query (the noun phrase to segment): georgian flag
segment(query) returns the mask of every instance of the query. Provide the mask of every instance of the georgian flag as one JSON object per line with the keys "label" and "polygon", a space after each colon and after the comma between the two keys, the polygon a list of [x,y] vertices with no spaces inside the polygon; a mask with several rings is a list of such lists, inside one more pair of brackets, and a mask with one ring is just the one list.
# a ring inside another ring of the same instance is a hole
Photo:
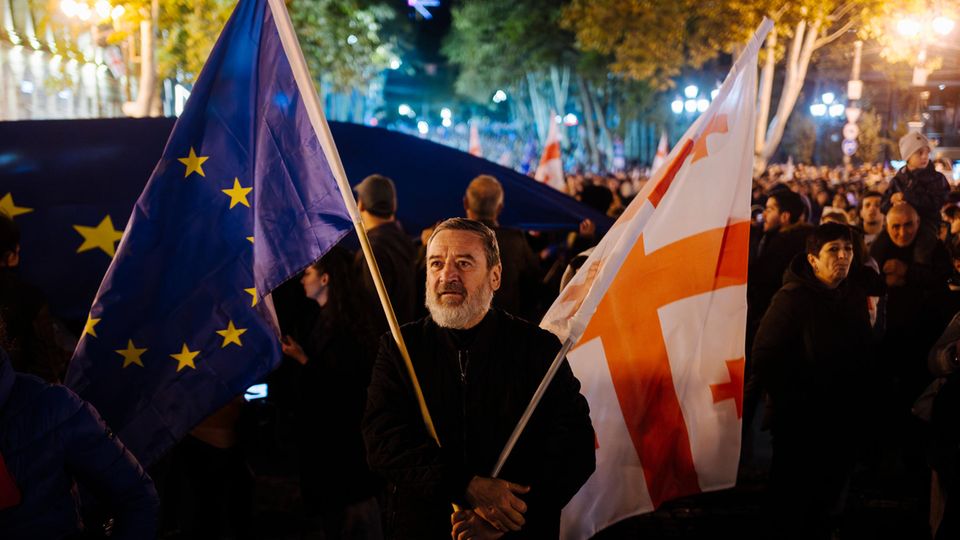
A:
{"label": "georgian flag", "polygon": [[742,407],[747,269],[755,119],[757,52],[772,23],[765,20],[730,72],[711,106],[689,129],[645,187],[610,230],[548,312],[540,326],[577,343],[567,357],[589,403],[597,440],[597,470],[562,512],[562,539],[588,538],[617,521],[650,511],[666,500],[733,486],[737,475]]}

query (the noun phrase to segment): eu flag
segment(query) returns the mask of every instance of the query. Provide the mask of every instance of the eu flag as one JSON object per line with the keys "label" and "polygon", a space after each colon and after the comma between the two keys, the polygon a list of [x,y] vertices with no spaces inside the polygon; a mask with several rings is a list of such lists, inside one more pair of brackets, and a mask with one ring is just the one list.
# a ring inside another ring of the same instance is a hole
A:
{"label": "eu flag", "polygon": [[353,226],[320,142],[314,134],[266,0],[240,0],[211,54],[151,176],[134,209],[115,256],[99,288],[67,376],[67,384],[95,406],[134,454],[148,465],[209,414],[274,369],[281,356],[269,291],[319,258]]}

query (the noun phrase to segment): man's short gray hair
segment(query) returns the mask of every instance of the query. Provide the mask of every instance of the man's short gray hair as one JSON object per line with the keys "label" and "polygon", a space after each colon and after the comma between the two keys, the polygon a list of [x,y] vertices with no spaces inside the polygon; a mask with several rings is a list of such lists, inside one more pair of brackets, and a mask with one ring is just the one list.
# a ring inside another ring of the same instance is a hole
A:
{"label": "man's short gray hair", "polygon": [[480,175],[473,179],[469,185],[466,194],[466,205],[478,218],[488,220],[496,220],[504,201],[504,194],[502,186],[498,180],[494,177],[489,175]]}
{"label": "man's short gray hair", "polygon": [[483,244],[486,261],[488,269],[492,268],[500,263],[500,255],[498,243],[494,231],[479,221],[459,217],[457,218],[450,218],[437,225],[427,242],[428,247],[435,236],[440,232],[444,230],[457,230],[470,232],[479,236]]}

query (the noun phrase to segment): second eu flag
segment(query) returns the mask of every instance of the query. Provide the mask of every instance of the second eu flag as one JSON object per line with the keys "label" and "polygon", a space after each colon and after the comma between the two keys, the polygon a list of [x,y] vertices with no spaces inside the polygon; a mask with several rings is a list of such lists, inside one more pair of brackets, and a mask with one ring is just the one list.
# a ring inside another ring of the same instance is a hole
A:
{"label": "second eu flag", "polygon": [[273,369],[281,358],[275,320],[267,293],[327,252],[353,226],[320,142],[315,137],[266,0],[241,0],[218,40],[169,139],[162,156],[135,207],[124,236],[96,296],[67,377],[67,384],[95,406],[141,462],[149,465],[197,423]]}

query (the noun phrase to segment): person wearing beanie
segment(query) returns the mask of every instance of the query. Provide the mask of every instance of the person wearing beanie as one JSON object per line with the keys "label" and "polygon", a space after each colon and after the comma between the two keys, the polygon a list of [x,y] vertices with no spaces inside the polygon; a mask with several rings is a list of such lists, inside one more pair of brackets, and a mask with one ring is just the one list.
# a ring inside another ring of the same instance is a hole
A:
{"label": "person wearing beanie", "polygon": [[900,139],[899,146],[902,159],[907,162],[895,175],[884,195],[881,208],[885,215],[892,206],[905,202],[914,207],[920,217],[920,225],[936,233],[940,220],[940,210],[946,202],[950,187],[944,175],[936,171],[930,156],[930,142],[923,134],[916,132],[909,132]]}
{"label": "person wearing beanie", "polygon": [[[394,182],[390,178],[377,174],[367,177],[354,188],[357,195],[358,208],[385,286],[398,321],[402,325],[415,319],[416,306],[416,249],[411,238],[405,233],[396,218],[397,198]],[[360,281],[364,315],[369,318],[367,326],[371,333],[367,340],[375,344],[380,335],[388,331],[389,326],[380,303],[376,288],[361,249],[356,255],[354,266]]]}

